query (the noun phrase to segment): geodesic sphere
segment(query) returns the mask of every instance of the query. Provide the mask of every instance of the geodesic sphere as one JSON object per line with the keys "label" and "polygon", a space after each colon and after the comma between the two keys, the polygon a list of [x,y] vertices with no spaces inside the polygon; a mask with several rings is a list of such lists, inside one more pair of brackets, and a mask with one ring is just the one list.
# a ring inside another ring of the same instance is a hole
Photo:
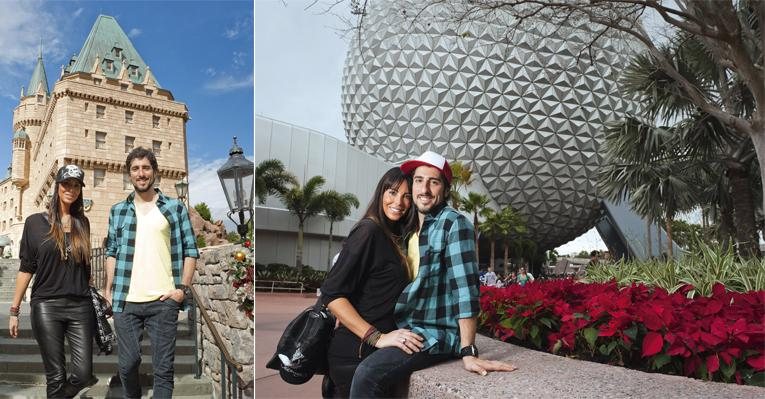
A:
{"label": "geodesic sphere", "polygon": [[636,103],[619,95],[617,78],[637,47],[636,43],[614,36],[603,37],[588,51],[587,46],[594,37],[583,22],[578,29],[571,26],[558,27],[539,21],[528,21],[508,33],[507,26],[516,26],[508,14],[499,13],[478,21],[460,24],[448,21],[442,8],[430,7],[416,19],[412,17],[423,8],[410,2],[373,2],[366,11],[360,36],[353,36],[345,65],[342,89],[342,103],[345,131],[350,144],[393,163],[400,163],[429,149],[442,154],[450,161],[459,160],[469,167],[500,206],[510,205],[526,219],[531,239],[542,249],[554,248],[575,238],[592,227],[600,214],[595,180],[601,159],[598,153],[604,122],[620,119],[626,111],[635,112]]}

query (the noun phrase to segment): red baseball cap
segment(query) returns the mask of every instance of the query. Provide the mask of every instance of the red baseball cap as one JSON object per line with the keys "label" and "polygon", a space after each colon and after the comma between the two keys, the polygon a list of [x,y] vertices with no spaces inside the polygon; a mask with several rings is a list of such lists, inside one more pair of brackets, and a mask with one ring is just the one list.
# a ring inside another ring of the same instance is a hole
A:
{"label": "red baseball cap", "polygon": [[452,178],[452,171],[447,161],[443,156],[431,151],[427,151],[415,159],[406,161],[400,166],[400,168],[404,174],[411,174],[418,166],[429,166],[438,169],[445,177],[448,183],[451,184]]}

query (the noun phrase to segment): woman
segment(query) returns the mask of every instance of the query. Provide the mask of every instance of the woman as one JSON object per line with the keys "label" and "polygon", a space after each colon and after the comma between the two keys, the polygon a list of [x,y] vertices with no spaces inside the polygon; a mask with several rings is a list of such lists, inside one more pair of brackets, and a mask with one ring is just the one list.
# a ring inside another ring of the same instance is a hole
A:
{"label": "woman", "polygon": [[[56,176],[52,199],[47,212],[30,215],[25,222],[19,250],[20,268],[17,276],[9,323],[10,337],[18,337],[19,321],[19,305],[32,277],[36,275],[31,294],[31,324],[33,334],[39,346],[46,374],[48,398],[71,398],[92,381],[92,352],[94,311],[89,292],[90,268],[90,228],[88,219],[84,216],[82,188],[84,184],[84,173],[78,166],[68,165],[59,169]],[[65,335],[70,345],[71,368],[69,379],[65,368],[64,339]]]}
{"label": "woman", "polygon": [[[396,346],[408,353],[421,350],[422,338],[409,330],[396,328],[393,312],[398,296],[411,280],[405,256],[399,246],[416,221],[411,208],[410,180],[396,166],[384,174],[378,184],[364,216],[351,231],[335,264],[321,287],[322,301],[340,322],[328,348],[329,379],[325,377],[323,396],[348,397],[354,372],[359,363],[377,348]],[[327,389],[334,384],[334,390]]]}
{"label": "woman", "polygon": [[516,279],[519,285],[524,286],[529,282],[534,281],[534,276],[530,273],[526,272],[526,268],[522,266],[520,268]]}

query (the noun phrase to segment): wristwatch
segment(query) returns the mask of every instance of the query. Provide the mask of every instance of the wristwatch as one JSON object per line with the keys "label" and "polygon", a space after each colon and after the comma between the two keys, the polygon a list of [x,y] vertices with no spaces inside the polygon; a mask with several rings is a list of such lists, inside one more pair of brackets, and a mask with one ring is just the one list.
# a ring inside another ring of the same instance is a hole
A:
{"label": "wristwatch", "polygon": [[192,296],[192,295],[190,287],[187,286],[183,284],[180,284],[176,286],[177,289],[181,289],[183,291],[184,295],[184,300],[190,300]]}
{"label": "wristwatch", "polygon": [[473,344],[472,344],[465,347],[461,348],[459,355],[460,359],[466,356],[472,356],[476,357],[478,356],[478,352],[477,347]]}

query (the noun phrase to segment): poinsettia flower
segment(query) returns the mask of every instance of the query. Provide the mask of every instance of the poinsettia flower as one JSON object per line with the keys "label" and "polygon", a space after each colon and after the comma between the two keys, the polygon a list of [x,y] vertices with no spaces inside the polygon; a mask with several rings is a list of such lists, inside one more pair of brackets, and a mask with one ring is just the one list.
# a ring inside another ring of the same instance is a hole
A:
{"label": "poinsettia flower", "polygon": [[663,338],[661,334],[654,332],[648,332],[643,340],[642,349],[642,357],[652,356],[660,352],[662,348],[663,344]]}
{"label": "poinsettia flower", "polygon": [[765,370],[765,354],[761,354],[758,356],[753,356],[748,358],[746,362],[749,365],[755,369],[755,371],[761,371]]}

